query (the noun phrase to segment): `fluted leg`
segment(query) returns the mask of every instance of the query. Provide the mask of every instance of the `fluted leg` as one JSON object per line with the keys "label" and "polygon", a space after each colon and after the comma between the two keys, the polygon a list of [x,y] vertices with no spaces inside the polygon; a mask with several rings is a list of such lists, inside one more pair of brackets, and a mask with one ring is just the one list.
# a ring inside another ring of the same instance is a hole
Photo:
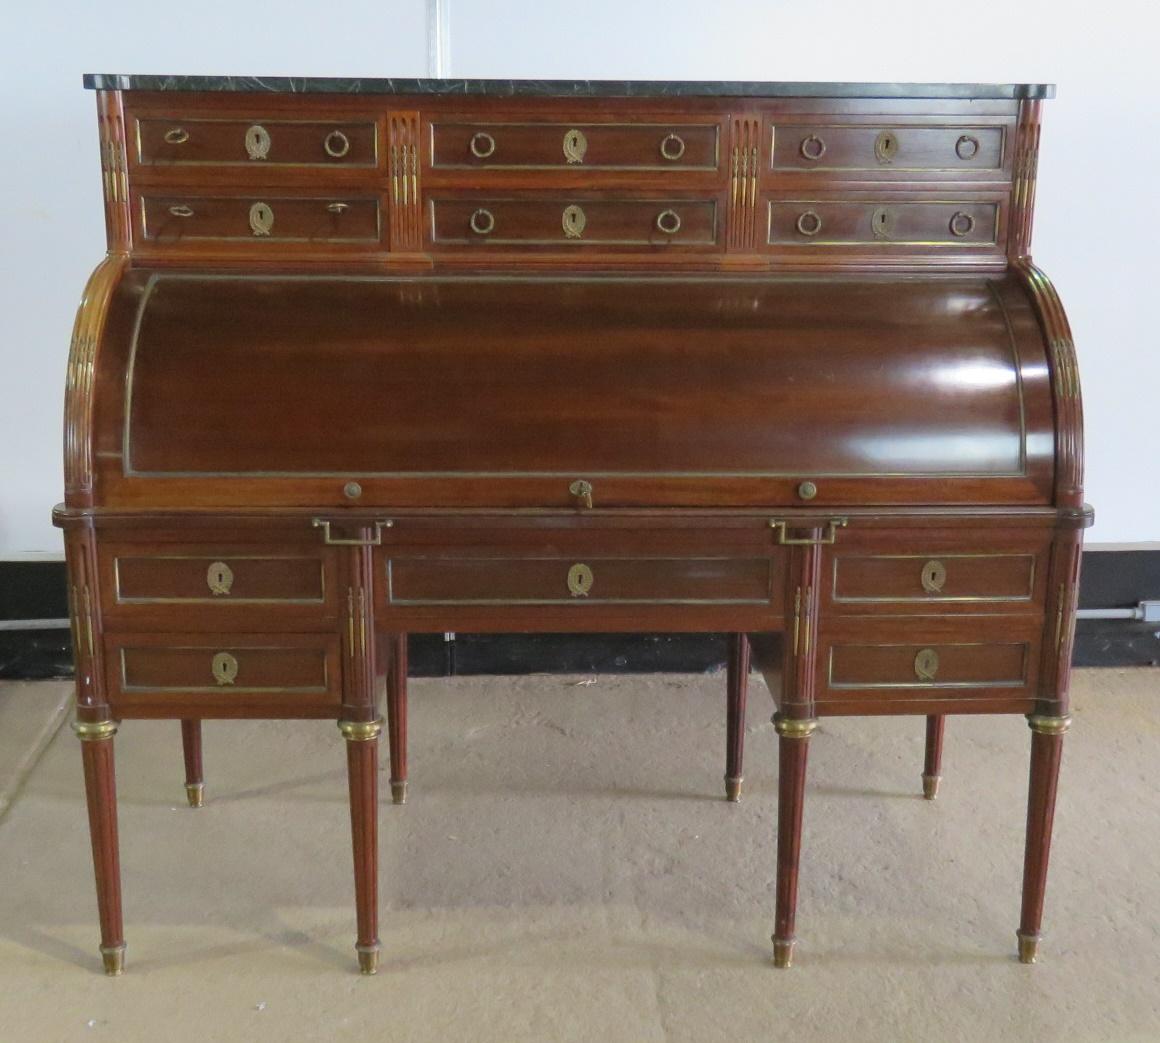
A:
{"label": "fluted leg", "polygon": [[377,785],[378,739],[383,722],[354,722],[343,721],[338,723],[347,744],[348,769],[357,919],[357,938],[356,949],[361,973],[369,975],[377,972],[379,950],[377,896],[377,864],[378,860],[377,815],[378,794]]}
{"label": "fluted leg", "polygon": [[194,808],[202,807],[204,803],[204,786],[202,748],[202,725],[200,720],[182,720],[181,724],[185,770],[185,788],[189,805]]}
{"label": "fluted leg", "polygon": [[924,768],[922,777],[924,798],[928,800],[936,799],[941,779],[941,764],[945,719],[945,715],[928,715],[926,719],[926,742]]}
{"label": "fluted leg", "polygon": [[387,712],[392,799],[394,804],[405,804],[407,794],[407,682],[408,660],[406,634],[392,635],[390,658],[387,676]]}
{"label": "fluted leg", "polygon": [[123,972],[125,947],[122,911],[113,737],[117,729],[116,721],[77,722],[72,726],[81,740],[83,765],[101,933],[101,952],[105,973],[111,976],[119,975]]}
{"label": "fluted leg", "polygon": [[1032,735],[1025,857],[1020,927],[1017,933],[1020,962],[1029,964],[1036,962],[1041,925],[1063,738],[1070,724],[1071,716],[1051,717],[1034,715],[1029,718]]}
{"label": "fluted leg", "polygon": [[786,968],[791,967],[795,938],[795,928],[803,805],[809,738],[816,726],[816,719],[788,719],[779,714],[773,718],[779,737],[778,857],[776,895],[776,918],[773,938],[775,967]]}
{"label": "fluted leg", "polygon": [[739,800],[743,778],[743,752],[748,679],[750,668],[750,645],[747,635],[740,633],[729,634],[727,666],[727,732],[725,785],[727,800],[735,802]]}

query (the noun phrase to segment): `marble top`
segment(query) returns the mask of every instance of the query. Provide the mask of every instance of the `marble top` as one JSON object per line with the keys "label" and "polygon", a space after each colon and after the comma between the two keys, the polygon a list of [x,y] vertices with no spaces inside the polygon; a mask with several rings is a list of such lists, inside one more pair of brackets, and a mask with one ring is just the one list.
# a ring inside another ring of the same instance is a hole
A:
{"label": "marble top", "polygon": [[87,89],[112,90],[359,94],[578,97],[787,97],[897,99],[1041,99],[1055,96],[1053,84],[981,84],[716,81],[432,79],[355,78],[86,74],[83,81]]}

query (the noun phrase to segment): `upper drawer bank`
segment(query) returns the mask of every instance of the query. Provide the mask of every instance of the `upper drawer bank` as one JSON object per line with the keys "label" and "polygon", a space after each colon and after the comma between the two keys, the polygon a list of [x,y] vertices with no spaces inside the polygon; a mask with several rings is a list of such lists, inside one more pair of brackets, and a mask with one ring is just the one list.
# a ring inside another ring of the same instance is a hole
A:
{"label": "upper drawer bank", "polygon": [[96,359],[91,404],[75,416],[92,424],[77,440],[95,467],[93,503],[137,508],[171,506],[454,508],[808,507],[823,510],[852,505],[1050,505],[1053,492],[1053,408],[1043,340],[1030,301],[1013,278],[956,277],[620,276],[362,276],[132,271],[115,292]]}

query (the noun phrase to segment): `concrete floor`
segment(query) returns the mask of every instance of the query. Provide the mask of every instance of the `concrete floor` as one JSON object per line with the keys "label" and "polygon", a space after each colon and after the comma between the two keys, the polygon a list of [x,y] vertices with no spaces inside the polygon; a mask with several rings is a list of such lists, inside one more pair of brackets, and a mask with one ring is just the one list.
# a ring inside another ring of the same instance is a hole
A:
{"label": "concrete floor", "polygon": [[934,804],[920,799],[922,720],[825,720],[812,740],[795,967],[786,973],[769,965],[774,873],[775,747],[768,695],[755,678],[750,700],[745,797],[739,806],[722,801],[724,702],[722,677],[565,678],[540,677],[413,681],[411,701],[411,802],[381,809],[382,970],[372,979],[355,973],[352,884],[342,742],[332,723],[206,723],[207,807],[184,806],[178,724],[129,722],[117,737],[128,970],[120,980],[101,976],[78,742],[64,729],[20,784],[4,769],[58,718],[68,690],[59,684],[0,686],[0,781],[15,798],[0,822],[0,1041],[360,1040],[421,1041],[842,1041],[1160,1040],[1160,797],[1155,770],[1160,724],[1160,670],[1078,671],[1073,697],[1076,722],[1067,740],[1041,963],[1029,968],[1014,960],[1029,734],[1022,719],[954,719],[948,724],[942,795]]}

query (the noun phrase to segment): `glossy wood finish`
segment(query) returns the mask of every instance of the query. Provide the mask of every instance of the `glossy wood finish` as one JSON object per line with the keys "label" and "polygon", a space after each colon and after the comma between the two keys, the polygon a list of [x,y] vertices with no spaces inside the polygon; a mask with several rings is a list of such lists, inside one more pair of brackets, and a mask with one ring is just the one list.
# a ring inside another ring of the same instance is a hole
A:
{"label": "glossy wood finish", "polygon": [[1063,740],[1068,721],[1067,717],[1047,718],[1043,721],[1051,730],[1045,730],[1034,716],[1031,720],[1032,727],[1031,758],[1021,915],[1018,933],[1020,961],[1026,963],[1036,963],[1041,927]]}
{"label": "glossy wood finish", "polygon": [[[1042,91],[876,93],[767,90],[551,98],[521,94],[100,91],[97,97],[108,253],[86,286],[71,345],[66,396],[65,501],[54,517],[66,531],[77,682],[106,965],[116,970],[122,950],[110,721],[141,716],[182,720],[189,785],[201,785],[200,720],[209,717],[337,718],[347,745],[360,969],[377,967],[377,678],[384,673],[392,798],[402,803],[407,787],[406,633],[724,631],[732,634],[726,688],[726,793],[740,795],[749,650],[775,693],[780,748],[775,962],[792,960],[807,753],[814,719],[833,714],[908,714],[927,718],[924,790],[938,774],[947,714],[1016,712],[1052,722],[1064,718],[1082,531],[1082,414],[1074,347],[1058,295],[1029,257]],[[1040,925],[1060,736],[1045,724],[1034,736],[1021,952],[1033,955]]]}
{"label": "glossy wood finish", "polygon": [[201,807],[204,802],[204,776],[202,742],[202,725],[199,719],[181,720],[182,739],[185,770],[185,782],[187,799],[191,807]]}
{"label": "glossy wood finish", "polygon": [[922,779],[924,799],[933,800],[937,797],[941,780],[941,770],[942,752],[945,727],[945,715],[933,714],[926,717],[925,751]]}

